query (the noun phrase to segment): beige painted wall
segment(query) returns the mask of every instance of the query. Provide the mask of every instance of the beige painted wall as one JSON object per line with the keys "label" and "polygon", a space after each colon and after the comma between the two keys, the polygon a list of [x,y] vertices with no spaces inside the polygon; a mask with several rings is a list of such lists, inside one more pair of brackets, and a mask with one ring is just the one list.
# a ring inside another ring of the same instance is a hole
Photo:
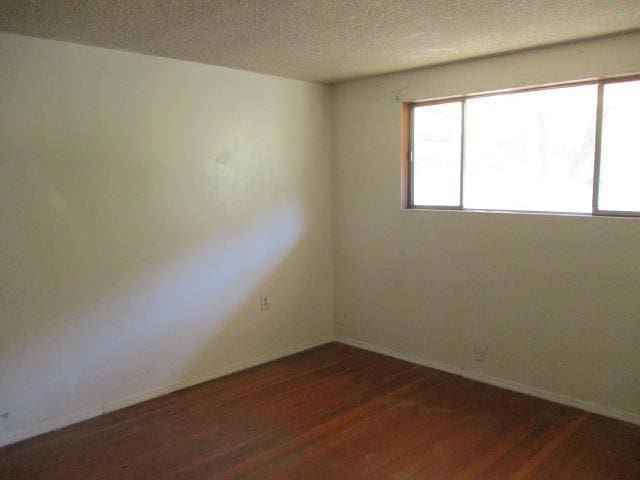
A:
{"label": "beige painted wall", "polygon": [[[464,212],[404,211],[400,208],[400,117],[401,100],[417,100],[640,71],[640,33],[364,79],[339,85],[334,89],[334,301],[336,334],[407,356],[438,362],[567,396],[640,418],[640,241],[640,220],[630,219]],[[488,359],[485,364],[473,362],[474,346],[488,345]]]}
{"label": "beige painted wall", "polygon": [[[51,428],[179,386],[329,339],[332,333],[330,94],[327,86],[190,63],[5,34],[0,34],[0,409],[0,444]],[[271,310],[259,312],[260,295],[269,295]]]}
{"label": "beige painted wall", "polygon": [[[555,392],[636,415],[640,413],[640,255],[640,220],[480,213],[406,211],[400,210],[399,171],[400,99],[411,100],[640,71],[639,34],[365,79],[332,87],[190,63],[10,35],[0,33],[0,415],[0,444],[301,348],[331,338],[334,307],[336,334],[409,356],[436,361]],[[490,347],[486,365],[472,362],[476,343]],[[269,295],[271,310],[259,312],[259,296]],[[332,258],[332,173],[334,250]],[[334,165],[331,172],[332,124]]]}

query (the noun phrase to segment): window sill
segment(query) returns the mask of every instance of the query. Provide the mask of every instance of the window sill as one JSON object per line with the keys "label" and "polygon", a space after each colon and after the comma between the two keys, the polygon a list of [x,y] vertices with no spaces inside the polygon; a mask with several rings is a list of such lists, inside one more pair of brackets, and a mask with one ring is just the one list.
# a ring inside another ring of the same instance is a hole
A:
{"label": "window sill", "polygon": [[408,211],[421,211],[444,212],[492,214],[507,214],[524,215],[562,217],[572,217],[615,218],[640,219],[640,212],[597,211],[597,213],[585,212],[562,212],[540,211],[503,210],[485,209],[467,209],[455,207],[438,207],[416,206],[404,207],[401,210]]}

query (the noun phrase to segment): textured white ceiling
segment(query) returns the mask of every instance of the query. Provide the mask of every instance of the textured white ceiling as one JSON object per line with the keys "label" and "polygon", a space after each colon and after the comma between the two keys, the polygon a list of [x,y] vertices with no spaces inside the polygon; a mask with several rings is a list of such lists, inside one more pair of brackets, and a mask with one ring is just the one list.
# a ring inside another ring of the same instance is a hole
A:
{"label": "textured white ceiling", "polygon": [[0,0],[0,30],[85,44],[225,66],[307,80],[334,82],[357,77],[435,64],[640,28],[640,0],[322,0]]}

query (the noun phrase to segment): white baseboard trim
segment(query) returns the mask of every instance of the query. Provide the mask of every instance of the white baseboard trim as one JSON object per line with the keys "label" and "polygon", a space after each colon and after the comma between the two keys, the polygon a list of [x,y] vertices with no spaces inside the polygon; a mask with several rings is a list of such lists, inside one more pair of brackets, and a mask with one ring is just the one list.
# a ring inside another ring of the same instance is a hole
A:
{"label": "white baseboard trim", "polygon": [[402,360],[436,369],[495,386],[579,409],[634,424],[640,425],[640,414],[624,411],[611,407],[600,405],[562,394],[557,393],[510,380],[488,375],[461,367],[434,361],[416,355],[401,353],[388,348],[344,336],[336,335],[334,341]]}
{"label": "white baseboard trim", "polygon": [[159,387],[130,395],[98,406],[94,406],[66,416],[49,420],[27,428],[4,434],[0,437],[0,447],[4,446],[77,423],[106,413],[124,408],[138,403],[201,383],[231,374],[319,346],[332,341],[331,336],[302,344],[295,345],[281,350],[256,357],[211,371],[206,374],[191,377]]}
{"label": "white baseboard trim", "polygon": [[97,406],[91,407],[64,417],[49,420],[34,426],[4,434],[0,438],[0,447],[8,445],[110,412],[201,383],[225,376],[333,341],[342,343],[402,360],[443,371],[513,391],[529,395],[634,424],[640,425],[640,415],[593,403],[517,382],[488,375],[449,364],[434,361],[416,355],[401,353],[388,348],[351,338],[337,335],[333,338],[327,337],[303,344],[295,345],[279,351],[267,354],[221,368],[203,375],[188,378],[166,385],[134,394]]}

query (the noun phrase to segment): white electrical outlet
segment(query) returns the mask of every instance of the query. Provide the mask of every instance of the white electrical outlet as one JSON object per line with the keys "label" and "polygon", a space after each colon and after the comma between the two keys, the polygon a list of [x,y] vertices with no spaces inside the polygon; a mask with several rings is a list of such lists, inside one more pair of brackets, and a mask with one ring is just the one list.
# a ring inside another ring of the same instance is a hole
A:
{"label": "white electrical outlet", "polygon": [[476,362],[481,362],[483,363],[487,361],[487,347],[483,345],[476,345],[475,347],[475,351],[474,358]]}
{"label": "white electrical outlet", "polygon": [[261,296],[260,305],[260,309],[261,311],[265,311],[270,309],[270,301],[268,297],[266,296]]}

